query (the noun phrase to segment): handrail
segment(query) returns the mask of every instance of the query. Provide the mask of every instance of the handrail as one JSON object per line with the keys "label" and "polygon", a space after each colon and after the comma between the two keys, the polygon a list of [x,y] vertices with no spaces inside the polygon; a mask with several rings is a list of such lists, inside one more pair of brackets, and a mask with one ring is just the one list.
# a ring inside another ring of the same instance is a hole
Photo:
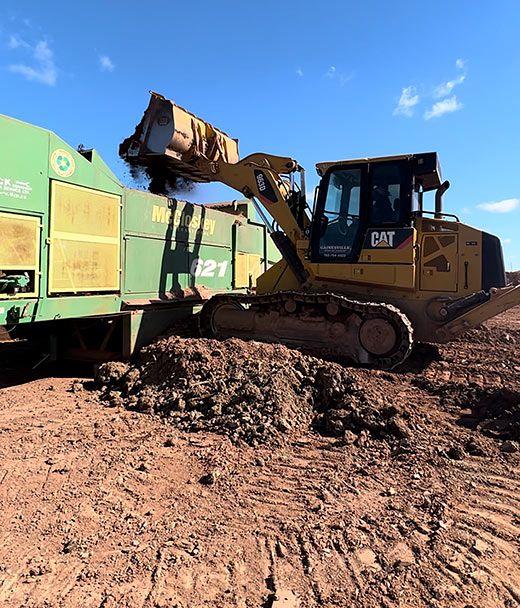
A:
{"label": "handrail", "polygon": [[[423,214],[429,214],[435,216],[439,214],[437,213],[439,212],[422,210],[423,211],[417,211],[412,213],[412,216],[417,217],[422,217]],[[458,216],[454,214],[441,212],[443,213],[440,213],[441,217],[450,217],[454,218],[456,222],[460,222],[460,220]]]}

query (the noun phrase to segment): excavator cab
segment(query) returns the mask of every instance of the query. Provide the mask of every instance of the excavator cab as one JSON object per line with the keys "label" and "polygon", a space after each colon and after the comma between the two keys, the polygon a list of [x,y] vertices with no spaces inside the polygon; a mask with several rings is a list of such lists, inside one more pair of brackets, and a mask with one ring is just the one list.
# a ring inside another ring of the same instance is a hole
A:
{"label": "excavator cab", "polygon": [[436,152],[414,155],[356,160],[333,163],[321,163],[317,165],[318,173],[323,176],[318,189],[310,245],[310,258],[312,262],[329,263],[340,263],[357,262],[367,236],[371,237],[370,229],[378,229],[379,233],[391,233],[393,229],[412,227],[413,217],[422,213],[422,193],[441,188],[441,176]]}

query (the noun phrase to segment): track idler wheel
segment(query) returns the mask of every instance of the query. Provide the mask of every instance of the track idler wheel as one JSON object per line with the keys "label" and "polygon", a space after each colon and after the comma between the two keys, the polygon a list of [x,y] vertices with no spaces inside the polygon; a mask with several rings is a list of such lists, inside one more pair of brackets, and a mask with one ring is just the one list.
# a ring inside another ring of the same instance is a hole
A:
{"label": "track idler wheel", "polygon": [[362,347],[370,354],[377,357],[385,357],[394,353],[398,347],[400,342],[395,326],[389,319],[380,317],[369,318],[363,321],[359,329],[359,340]]}

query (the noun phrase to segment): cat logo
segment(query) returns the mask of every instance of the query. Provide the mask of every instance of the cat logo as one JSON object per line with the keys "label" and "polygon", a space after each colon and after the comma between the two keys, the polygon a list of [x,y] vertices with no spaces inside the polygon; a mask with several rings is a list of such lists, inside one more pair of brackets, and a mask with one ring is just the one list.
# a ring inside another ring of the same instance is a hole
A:
{"label": "cat logo", "polygon": [[376,247],[386,247],[393,248],[394,242],[395,231],[372,231],[371,234],[371,246],[375,248]]}

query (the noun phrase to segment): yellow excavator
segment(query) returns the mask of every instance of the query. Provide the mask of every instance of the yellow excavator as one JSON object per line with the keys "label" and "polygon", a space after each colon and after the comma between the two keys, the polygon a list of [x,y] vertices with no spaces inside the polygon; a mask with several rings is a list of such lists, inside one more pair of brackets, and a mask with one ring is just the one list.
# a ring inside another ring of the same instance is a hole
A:
{"label": "yellow excavator", "polygon": [[[306,202],[304,169],[292,158],[256,153],[240,159],[237,141],[159,94],[151,92],[151,101],[133,135],[120,144],[120,156],[131,164],[198,182],[222,182],[251,199],[283,258],[257,279],[255,294],[218,294],[204,304],[199,320],[204,335],[220,338],[235,337],[288,344],[324,356],[346,358],[363,365],[389,370],[404,361],[411,351],[414,340],[443,344],[503,311],[520,303],[520,287],[506,286],[502,247],[497,237],[461,223],[455,215],[443,212],[442,198],[450,183],[442,180],[436,152],[317,163],[316,168],[321,179],[315,191],[312,209]],[[435,205],[432,211],[424,209],[424,193],[435,191]]]}

